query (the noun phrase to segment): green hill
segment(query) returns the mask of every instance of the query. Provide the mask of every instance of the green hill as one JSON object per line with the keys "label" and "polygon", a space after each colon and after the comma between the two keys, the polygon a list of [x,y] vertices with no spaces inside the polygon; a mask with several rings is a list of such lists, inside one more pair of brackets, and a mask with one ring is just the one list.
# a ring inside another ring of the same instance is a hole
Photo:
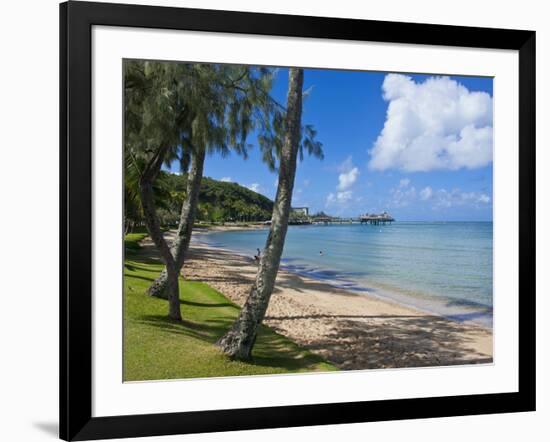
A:
{"label": "green hill", "polygon": [[[228,221],[265,221],[271,219],[273,202],[268,198],[236,183],[219,181],[208,177],[203,177],[199,197],[199,209],[197,215],[197,221],[221,222]],[[182,201],[186,194],[187,176],[167,173],[163,173],[161,179],[163,186],[172,196],[174,203],[164,210],[163,218],[166,223],[172,223],[178,219]]]}

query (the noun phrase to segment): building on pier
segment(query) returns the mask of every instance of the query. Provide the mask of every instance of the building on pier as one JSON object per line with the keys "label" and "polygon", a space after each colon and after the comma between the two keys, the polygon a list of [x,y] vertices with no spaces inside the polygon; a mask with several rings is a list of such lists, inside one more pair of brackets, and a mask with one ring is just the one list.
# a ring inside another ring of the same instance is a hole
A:
{"label": "building on pier", "polygon": [[390,223],[396,220],[389,214],[385,211],[381,214],[369,214],[367,213],[360,216],[360,221],[362,225],[364,223],[369,224],[374,224],[374,225]]}

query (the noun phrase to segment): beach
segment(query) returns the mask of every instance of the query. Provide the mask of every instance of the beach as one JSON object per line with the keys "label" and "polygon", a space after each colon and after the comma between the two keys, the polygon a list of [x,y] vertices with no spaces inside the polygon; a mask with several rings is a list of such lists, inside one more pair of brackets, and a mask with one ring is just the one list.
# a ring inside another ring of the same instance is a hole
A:
{"label": "beach", "polygon": [[[338,288],[323,281],[280,269],[264,323],[303,347],[321,356],[341,369],[371,369],[492,363],[493,338],[491,329],[468,321],[460,322],[430,313],[364,292],[357,293]],[[201,239],[206,233],[201,228],[194,235],[182,273],[185,279],[203,281],[222,293],[239,306],[243,305],[256,273],[257,265],[253,259],[227,250],[205,244]]]}

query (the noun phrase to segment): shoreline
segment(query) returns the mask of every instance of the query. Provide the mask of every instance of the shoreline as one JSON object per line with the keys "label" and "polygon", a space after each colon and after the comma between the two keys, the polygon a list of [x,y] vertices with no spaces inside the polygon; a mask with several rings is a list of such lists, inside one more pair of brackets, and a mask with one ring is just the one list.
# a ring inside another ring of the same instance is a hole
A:
{"label": "shoreline", "polygon": [[203,233],[216,232],[235,231],[260,230],[269,228],[269,225],[260,224],[256,223],[244,224],[233,224],[228,223],[221,225],[212,225],[202,226],[199,224],[193,226],[193,233]]}
{"label": "shoreline", "polygon": [[[449,320],[478,326],[492,332],[493,317],[492,312],[492,307],[473,303],[463,304],[464,309],[453,310],[449,308],[445,312],[443,306],[451,299],[435,299],[422,301],[409,294],[403,294],[395,288],[386,288],[369,280],[367,288],[358,281],[335,275],[333,279],[317,276],[315,270],[293,268],[292,264],[285,263],[285,259],[282,259],[279,271],[285,271],[304,278],[308,278],[326,284],[335,289],[340,289],[354,294],[371,296],[386,302],[415,310],[425,314],[442,317]],[[261,230],[270,226],[252,224],[247,226],[239,225],[232,225],[216,226],[194,230],[195,236],[192,237],[192,241],[197,241],[202,245],[247,259],[253,262],[249,255],[235,250],[199,241],[201,236],[216,232],[242,231]],[[434,305],[439,302],[439,309]]]}
{"label": "shoreline", "polygon": [[[492,330],[475,323],[452,320],[438,314],[429,313],[368,292],[359,293],[337,287],[326,282],[286,270],[280,269],[264,323],[277,331],[343,369],[389,368],[456,365],[463,364],[492,363],[493,344]],[[252,259],[226,249],[210,246],[196,240],[191,243],[187,261],[182,272],[186,279],[203,281],[215,288],[238,305],[243,305],[256,273],[257,266]],[[220,226],[221,230],[248,230],[242,226],[234,227]]]}

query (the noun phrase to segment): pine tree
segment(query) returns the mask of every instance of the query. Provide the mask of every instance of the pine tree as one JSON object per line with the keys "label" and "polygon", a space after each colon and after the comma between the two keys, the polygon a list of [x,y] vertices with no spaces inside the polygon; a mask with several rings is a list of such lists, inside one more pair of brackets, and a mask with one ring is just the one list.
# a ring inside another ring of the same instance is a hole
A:
{"label": "pine tree", "polygon": [[[264,250],[261,256],[259,267],[255,281],[237,320],[233,324],[230,330],[218,341],[218,345],[224,353],[235,359],[244,360],[250,359],[252,350],[255,343],[259,327],[264,318],[274,286],[279,267],[287,230],[296,170],[298,153],[300,149],[303,82],[304,74],[302,69],[292,67],[289,71],[289,82],[286,114],[283,122],[284,130],[284,139],[278,153],[279,161],[279,177],[276,197],[273,209],[272,222]],[[274,160],[273,156],[266,150],[267,161]],[[314,149],[320,151],[320,146],[318,142]]]}
{"label": "pine tree", "polygon": [[[190,167],[188,173],[186,198],[182,205],[179,223],[175,238],[171,246],[171,251],[175,261],[177,272],[181,270],[190,241],[198,204],[198,200],[206,153],[216,151],[225,156],[231,151],[246,157],[247,153],[247,137],[253,128],[265,136],[272,133],[272,120],[279,110],[278,104],[268,95],[272,86],[273,74],[271,69],[242,66],[220,65],[194,65],[194,77],[197,81],[193,84],[192,97],[187,99],[188,106],[192,106],[193,118],[182,141],[181,155],[190,157]],[[168,265],[149,288],[148,292],[151,296],[167,297]],[[172,159],[176,153],[167,159]]]}

